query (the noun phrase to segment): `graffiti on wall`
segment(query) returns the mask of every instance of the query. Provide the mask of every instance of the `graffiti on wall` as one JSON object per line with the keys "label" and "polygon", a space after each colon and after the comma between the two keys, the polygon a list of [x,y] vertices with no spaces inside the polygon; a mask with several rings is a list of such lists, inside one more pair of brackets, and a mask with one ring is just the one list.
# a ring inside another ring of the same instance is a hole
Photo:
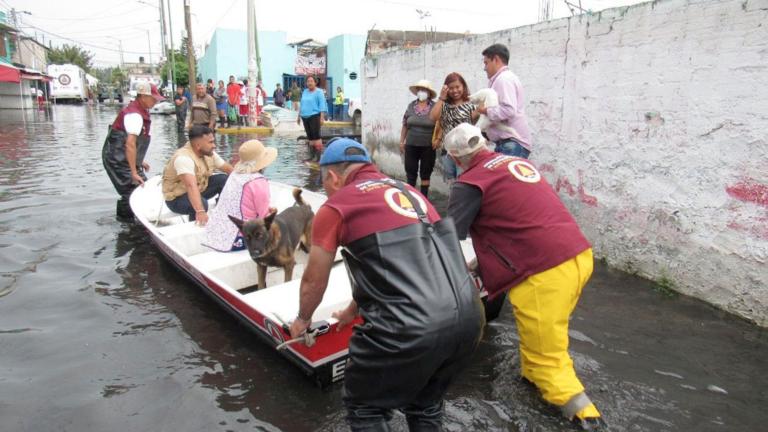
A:
{"label": "graffiti on wall", "polygon": [[[585,190],[583,179],[583,171],[578,170],[578,182],[576,186],[564,175],[557,176],[557,178],[554,184],[554,188],[557,193],[561,193],[561,191],[572,197],[578,197],[579,201],[591,207],[597,207],[598,203],[597,198],[593,195],[588,194]],[[539,166],[539,169],[543,172],[554,174],[554,165],[544,163]]]}
{"label": "graffiti on wall", "polygon": [[[732,198],[737,201],[729,207],[732,217],[727,226],[734,230],[739,231],[760,239],[768,240],[768,185],[761,183],[750,177],[743,177],[737,183],[726,186],[725,191]],[[763,215],[748,214],[747,209],[751,206],[757,206],[762,208]]]}

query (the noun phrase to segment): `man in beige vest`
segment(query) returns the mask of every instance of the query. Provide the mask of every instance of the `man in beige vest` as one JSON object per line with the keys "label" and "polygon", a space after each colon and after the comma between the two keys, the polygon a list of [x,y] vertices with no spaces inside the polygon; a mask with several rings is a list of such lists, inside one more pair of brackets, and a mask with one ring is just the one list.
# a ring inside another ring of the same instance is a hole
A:
{"label": "man in beige vest", "polygon": [[[162,189],[165,202],[169,209],[180,214],[188,214],[190,221],[196,221],[200,225],[205,225],[208,220],[208,200],[219,194],[224,186],[228,176],[234,168],[225,161],[214,151],[215,143],[213,132],[208,126],[196,125],[191,127],[188,134],[189,141],[175,152],[164,168],[162,184]],[[220,170],[227,174],[214,174],[214,170]]]}

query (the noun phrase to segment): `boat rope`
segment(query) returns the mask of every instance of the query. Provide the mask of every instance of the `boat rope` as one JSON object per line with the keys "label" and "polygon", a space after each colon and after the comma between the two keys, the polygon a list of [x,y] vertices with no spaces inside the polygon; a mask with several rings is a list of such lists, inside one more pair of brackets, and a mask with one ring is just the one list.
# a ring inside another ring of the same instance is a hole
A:
{"label": "boat rope", "polygon": [[316,343],[317,330],[313,329],[305,332],[303,334],[296,338],[288,340],[276,346],[276,350],[282,350],[286,348],[290,345],[299,342],[303,342],[307,347],[311,347]]}

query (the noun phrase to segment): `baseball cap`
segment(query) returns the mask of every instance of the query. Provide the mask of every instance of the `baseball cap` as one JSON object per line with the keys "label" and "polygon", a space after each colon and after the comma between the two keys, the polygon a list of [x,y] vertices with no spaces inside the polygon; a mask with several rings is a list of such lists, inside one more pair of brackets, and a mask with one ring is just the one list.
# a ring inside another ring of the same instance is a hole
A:
{"label": "baseball cap", "polygon": [[159,92],[156,85],[147,83],[139,83],[136,87],[136,95],[146,95],[154,97],[156,101],[161,101],[165,99]]}
{"label": "baseball cap", "polygon": [[445,136],[444,143],[445,150],[450,154],[458,157],[467,155],[473,153],[482,148],[486,148],[486,141],[482,134],[481,129],[468,123],[460,123]]}
{"label": "baseball cap", "polygon": [[320,166],[331,165],[339,163],[350,162],[371,163],[368,153],[364,146],[355,140],[348,138],[339,138],[330,143],[321,156],[319,163]]}

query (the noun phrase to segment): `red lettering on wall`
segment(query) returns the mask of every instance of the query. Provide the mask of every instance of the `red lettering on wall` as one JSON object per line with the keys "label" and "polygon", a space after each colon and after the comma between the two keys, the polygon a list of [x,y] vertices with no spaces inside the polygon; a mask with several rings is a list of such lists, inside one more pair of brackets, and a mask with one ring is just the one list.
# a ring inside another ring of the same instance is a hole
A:
{"label": "red lettering on wall", "polygon": [[[562,189],[571,197],[577,196],[582,203],[592,207],[596,207],[598,202],[596,197],[586,193],[583,183],[583,172],[580,170],[578,171],[579,181],[577,188],[573,186],[567,177],[563,176],[559,176],[555,184],[555,189],[559,194]],[[548,166],[552,171],[554,171],[554,167]],[[540,167],[540,170],[544,171],[545,170]]]}
{"label": "red lettering on wall", "polygon": [[768,207],[768,185],[762,184],[757,182],[753,179],[749,178],[745,178],[737,184],[726,187],[726,192],[732,197],[744,202],[751,202],[764,207]]}

